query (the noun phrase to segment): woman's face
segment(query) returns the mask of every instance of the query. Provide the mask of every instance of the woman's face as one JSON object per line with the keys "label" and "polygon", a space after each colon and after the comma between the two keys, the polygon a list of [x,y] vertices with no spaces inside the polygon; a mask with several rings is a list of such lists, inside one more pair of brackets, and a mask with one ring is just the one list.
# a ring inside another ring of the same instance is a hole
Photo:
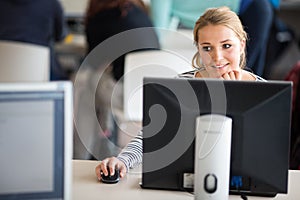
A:
{"label": "woman's face", "polygon": [[240,71],[240,56],[243,52],[245,47],[245,41],[240,41],[234,32],[229,28],[223,25],[209,25],[202,28],[198,31],[198,51],[203,64],[206,69],[210,78],[220,78],[224,74],[228,73],[232,71]]}

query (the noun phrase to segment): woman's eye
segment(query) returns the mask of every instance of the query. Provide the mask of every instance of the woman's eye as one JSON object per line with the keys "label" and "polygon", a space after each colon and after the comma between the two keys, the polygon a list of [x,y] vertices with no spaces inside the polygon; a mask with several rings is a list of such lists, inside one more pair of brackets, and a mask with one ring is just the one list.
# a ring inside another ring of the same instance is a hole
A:
{"label": "woman's eye", "polygon": [[226,49],[230,48],[232,45],[228,44],[223,44],[223,48]]}
{"label": "woman's eye", "polygon": [[209,46],[205,46],[201,48],[205,51],[211,51],[212,48]]}

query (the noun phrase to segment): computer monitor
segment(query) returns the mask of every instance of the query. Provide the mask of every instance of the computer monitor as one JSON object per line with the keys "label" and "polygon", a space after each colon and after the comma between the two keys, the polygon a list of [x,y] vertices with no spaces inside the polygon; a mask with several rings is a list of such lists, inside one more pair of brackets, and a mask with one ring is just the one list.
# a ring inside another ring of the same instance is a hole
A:
{"label": "computer monitor", "polygon": [[194,155],[195,121],[198,116],[212,113],[226,115],[232,119],[231,165],[230,172],[231,181],[239,179],[241,186],[230,187],[230,194],[243,193],[248,195],[269,196],[274,196],[278,193],[287,193],[289,161],[289,150],[291,111],[291,101],[292,87],[290,82],[278,81],[263,82],[237,81],[224,81],[213,79],[156,78],[144,78],[143,92],[143,159],[142,188],[149,188],[175,190],[189,190],[193,189]]}
{"label": "computer monitor", "polygon": [[20,199],[24,200],[41,199],[52,199],[71,200],[72,152],[73,119],[72,108],[72,83],[68,82],[42,82],[26,83],[0,83],[0,158],[1,162],[0,166],[0,199]]}

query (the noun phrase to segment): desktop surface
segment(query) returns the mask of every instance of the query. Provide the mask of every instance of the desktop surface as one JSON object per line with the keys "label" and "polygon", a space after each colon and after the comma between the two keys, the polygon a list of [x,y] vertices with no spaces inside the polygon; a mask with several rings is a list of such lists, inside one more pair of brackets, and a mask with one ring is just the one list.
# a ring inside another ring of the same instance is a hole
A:
{"label": "desktop surface", "polygon": [[[76,200],[80,200],[84,199],[89,200],[96,200],[101,199],[112,200],[116,200],[120,199],[125,200],[139,199],[148,200],[190,200],[194,199],[194,195],[187,192],[162,190],[144,189],[140,187],[141,175],[141,168],[139,167],[132,170],[122,179],[116,184],[105,184],[100,182],[96,177],[95,172],[95,168],[99,163],[99,161],[79,160],[73,160],[73,176],[72,199]],[[288,194],[278,194],[273,198],[248,196],[248,200],[295,200],[299,199],[300,195],[300,191],[298,187],[300,183],[300,171],[290,170],[289,173],[289,179]],[[230,195],[228,200],[241,200],[240,196],[236,195]]]}

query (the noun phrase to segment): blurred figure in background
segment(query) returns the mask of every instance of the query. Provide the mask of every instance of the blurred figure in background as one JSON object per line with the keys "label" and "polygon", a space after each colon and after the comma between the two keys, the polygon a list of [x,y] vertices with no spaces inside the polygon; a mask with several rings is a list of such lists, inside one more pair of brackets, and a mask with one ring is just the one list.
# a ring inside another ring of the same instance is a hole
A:
{"label": "blurred figure in background", "polygon": [[193,29],[196,22],[199,16],[204,13],[207,8],[214,7],[227,6],[233,11],[237,13],[239,9],[240,0],[217,0],[211,1],[193,0],[189,0],[188,2],[180,0],[163,0],[165,1],[157,0],[150,0],[151,4],[151,15],[153,22],[153,24],[157,27],[176,30],[178,28],[184,28]]}
{"label": "blurred figure in background", "polygon": [[[95,108],[90,108],[96,110],[98,124],[91,124],[91,122],[87,117],[83,116],[80,122],[85,128],[87,123],[90,125],[79,133],[80,138],[87,138],[88,142],[82,141],[85,148],[88,149],[92,159],[101,159],[109,155],[114,155],[119,153],[118,145],[119,131],[118,122],[122,123],[123,101],[123,81],[125,56],[132,51],[155,49],[159,49],[159,43],[155,30],[148,27],[153,27],[152,23],[142,0],[89,0],[87,7],[85,18],[85,31],[88,48],[88,54],[107,39],[114,39],[114,36],[121,38],[119,43],[115,45],[111,44],[104,48],[109,48],[119,57],[112,61],[106,69],[102,69],[107,66],[94,66],[90,65],[88,70],[90,75],[84,80],[88,81],[84,90],[85,93],[90,90],[90,85],[97,85],[96,96],[92,90],[91,95],[95,96]],[[129,31],[129,38],[122,40],[122,32]],[[130,32],[131,29],[144,28],[148,28],[136,31]],[[106,56],[98,62],[105,63]],[[103,70],[103,74],[99,78],[98,72]],[[102,130],[94,128],[99,124]],[[88,95],[78,95],[83,99]],[[114,106],[114,112],[113,114],[112,105]],[[125,52],[128,48],[130,52]],[[114,91],[114,97],[111,96]],[[80,155],[79,149],[78,155]]]}
{"label": "blurred figure in background", "polygon": [[50,47],[50,80],[63,80],[68,78],[66,74],[57,61],[54,50],[54,43],[63,40],[66,35],[66,27],[63,8],[58,0],[0,0],[0,40],[7,40],[23,42],[46,46]]}
{"label": "blurred figure in background", "polygon": [[[89,52],[93,50],[96,46],[105,40],[119,33],[132,29],[144,27],[153,27],[152,23],[149,17],[144,4],[142,0],[90,0],[87,10],[86,15],[86,32],[88,47]],[[132,38],[136,40],[128,42],[134,42],[142,46],[145,44],[149,44],[155,48],[159,49],[159,44],[157,36],[155,32],[148,31],[150,32],[145,35],[141,35],[137,38]],[[125,54],[116,59],[113,63],[113,75],[116,80],[118,80],[123,76],[124,72],[124,62]],[[125,45],[125,40],[123,45]]]}
{"label": "blurred figure in background", "polygon": [[266,55],[269,37],[270,32],[274,16],[274,8],[271,2],[273,0],[241,0],[241,4],[239,12],[239,16],[241,21],[245,28],[245,30],[248,34],[249,38],[247,49],[248,61],[247,59],[248,66],[254,73],[265,78],[264,73],[266,61]]}

